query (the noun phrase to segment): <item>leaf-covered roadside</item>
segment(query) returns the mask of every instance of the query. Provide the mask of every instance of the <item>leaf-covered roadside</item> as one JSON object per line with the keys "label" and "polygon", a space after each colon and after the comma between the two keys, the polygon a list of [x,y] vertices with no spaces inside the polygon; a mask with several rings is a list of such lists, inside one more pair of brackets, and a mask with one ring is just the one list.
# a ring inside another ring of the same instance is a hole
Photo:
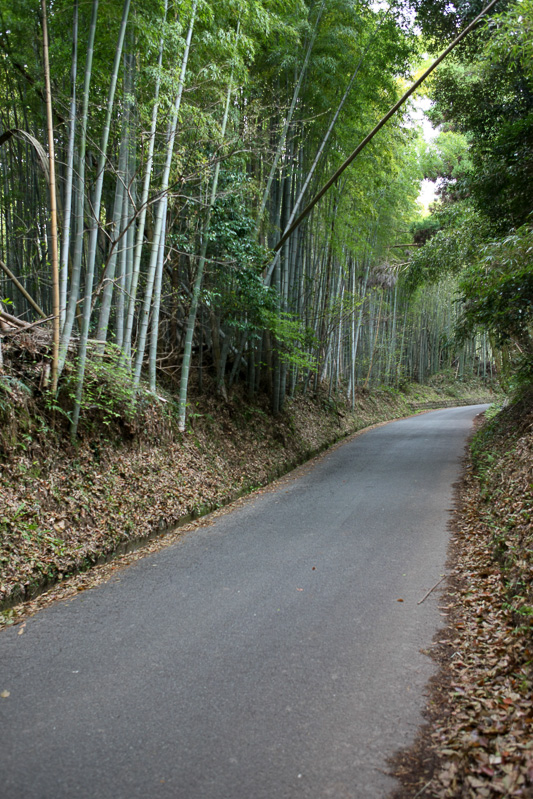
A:
{"label": "leaf-covered roadside", "polygon": [[438,635],[433,654],[440,663],[440,671],[432,683],[427,711],[428,723],[412,749],[399,755],[394,768],[403,785],[395,799],[460,799],[491,799],[495,797],[533,797],[533,541],[533,395],[527,392],[513,405],[485,424],[474,437],[463,481],[458,488],[458,504],[453,527],[450,585],[441,605],[449,619],[449,627]]}

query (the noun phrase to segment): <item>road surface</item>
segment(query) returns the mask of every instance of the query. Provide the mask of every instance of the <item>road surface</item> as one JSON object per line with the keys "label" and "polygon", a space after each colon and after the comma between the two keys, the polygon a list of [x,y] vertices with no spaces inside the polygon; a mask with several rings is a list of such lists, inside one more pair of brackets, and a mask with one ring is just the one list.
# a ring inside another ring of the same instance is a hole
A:
{"label": "road surface", "polygon": [[12,799],[381,799],[397,784],[387,774],[387,757],[411,742],[421,721],[425,686],[435,666],[420,650],[428,646],[441,621],[437,590],[417,604],[444,573],[453,482],[458,478],[465,439],[481,406],[435,411],[373,429],[331,451],[310,468],[305,467],[211,524],[185,535],[179,543],[137,562],[104,585],[47,608],[28,620],[23,636],[13,627],[0,633],[0,690],[10,695],[0,699],[0,798]]}

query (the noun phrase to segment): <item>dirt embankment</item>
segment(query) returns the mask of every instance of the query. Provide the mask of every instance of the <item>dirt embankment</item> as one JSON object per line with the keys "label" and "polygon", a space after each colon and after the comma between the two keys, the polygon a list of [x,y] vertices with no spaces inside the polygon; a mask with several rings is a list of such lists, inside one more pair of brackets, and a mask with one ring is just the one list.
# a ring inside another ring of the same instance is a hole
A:
{"label": "dirt embankment", "polygon": [[443,388],[412,386],[402,393],[390,389],[358,395],[355,409],[329,400],[326,394],[313,399],[301,396],[287,403],[284,413],[273,419],[264,400],[250,403],[237,392],[230,402],[206,398],[194,401],[186,434],[175,434],[171,424],[162,425],[150,420],[156,409],[145,412],[145,430],[126,442],[123,438],[110,442],[100,435],[87,434],[75,449],[46,426],[44,416],[17,426],[17,405],[27,401],[13,389],[7,396],[13,404],[10,424],[7,418],[1,461],[0,556],[0,604],[4,621],[12,621],[16,616],[9,607],[74,573],[82,571],[119,552],[227,503],[236,497],[265,484],[346,435],[377,422],[409,415],[417,403],[468,402],[482,399],[480,385],[453,389],[453,396]]}

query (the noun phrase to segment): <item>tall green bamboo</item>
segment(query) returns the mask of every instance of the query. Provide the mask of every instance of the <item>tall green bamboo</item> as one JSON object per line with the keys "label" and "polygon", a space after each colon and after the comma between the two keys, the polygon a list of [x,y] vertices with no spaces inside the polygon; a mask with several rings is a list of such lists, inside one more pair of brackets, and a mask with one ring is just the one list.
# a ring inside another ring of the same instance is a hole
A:
{"label": "tall green bamboo", "polygon": [[99,161],[93,203],[93,211],[88,246],[87,266],[85,272],[85,287],[82,323],[78,353],[78,364],[76,382],[76,389],[70,434],[73,442],[76,438],[81,408],[87,353],[87,348],[92,307],[92,295],[97,246],[97,240],[100,222],[100,209],[109,135],[115,94],[131,0],[124,0],[123,12],[119,32],[107,101],[106,112],[100,148]]}
{"label": "tall green bamboo", "polygon": [[160,98],[161,75],[165,37],[164,32],[168,10],[168,0],[165,0],[164,7],[163,27],[160,39],[150,127],[150,131],[147,146],[147,153],[141,195],[139,203],[140,211],[134,247],[132,268],[127,293],[129,298],[123,336],[124,363],[130,360],[132,349],[132,339],[137,292],[144,239],[149,192],[152,173],[158,115]]}
{"label": "tall green bamboo", "polygon": [[42,0],[41,4],[42,14],[43,42],[43,52],[48,135],[49,159],[50,220],[51,256],[52,283],[53,289],[53,345],[51,391],[57,392],[60,325],[59,261],[58,240],[55,158],[54,135],[52,101],[50,74],[47,14],[46,0]]}
{"label": "tall green bamboo", "polygon": [[161,234],[163,229],[163,218],[166,211],[171,165],[178,120],[186,78],[188,62],[197,9],[197,0],[194,0],[191,15],[184,52],[182,60],[177,92],[172,113],[167,141],[165,163],[160,187],[161,197],[157,205],[156,216],[153,237],[150,252],[150,260],[147,274],[144,300],[141,313],[133,382],[135,387],[139,386],[146,342],[154,281],[160,249]]}
{"label": "tall green bamboo", "polygon": [[[181,432],[185,431],[188,387],[193,338],[207,250],[212,211],[216,200],[220,170],[220,160],[217,160],[214,169],[210,195],[207,208],[206,216],[202,231],[200,252],[186,328],[180,384],[178,420],[178,428]],[[231,71],[220,134],[221,142],[224,143],[229,115],[230,104],[233,90],[233,70]],[[239,36],[240,24],[237,28],[237,39]]]}
{"label": "tall green bamboo", "polygon": [[63,221],[61,241],[60,303],[60,321],[62,330],[65,322],[67,299],[68,277],[68,266],[70,247],[72,200],[74,172],[74,163],[76,128],[76,96],[78,33],[78,0],[74,0],[73,15],[71,70],[70,74],[71,86],[71,93],[69,109],[69,133],[66,166],[66,180],[63,203]]}
{"label": "tall green bamboo", "polygon": [[61,375],[66,359],[68,347],[70,343],[80,290],[83,248],[85,193],[86,188],[85,177],[85,171],[87,136],[89,100],[95,37],[98,9],[98,0],[93,0],[87,48],[84,81],[82,113],[80,124],[80,134],[78,146],[78,172],[76,190],[76,202],[75,219],[76,227],[70,288],[64,324],[60,341],[58,371]]}

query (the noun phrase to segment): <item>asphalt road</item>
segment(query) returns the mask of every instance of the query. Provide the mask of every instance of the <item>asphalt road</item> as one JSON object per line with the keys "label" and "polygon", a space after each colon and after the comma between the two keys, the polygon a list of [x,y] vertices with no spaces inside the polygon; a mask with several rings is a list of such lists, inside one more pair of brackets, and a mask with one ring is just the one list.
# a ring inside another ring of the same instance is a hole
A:
{"label": "asphalt road", "polygon": [[484,406],[436,411],[376,428],[337,448],[314,464],[284,479],[278,487],[249,499],[243,506],[183,538],[181,542],[137,562],[104,585],[42,611],[28,620],[23,636],[14,627],[0,633],[0,690],[11,694],[0,700],[0,798],[14,799],[380,799],[396,785],[387,773],[387,757],[411,742],[421,721],[425,685],[434,668],[431,659],[422,653],[440,624],[437,590],[417,604],[444,572],[452,489],[472,419]]}

